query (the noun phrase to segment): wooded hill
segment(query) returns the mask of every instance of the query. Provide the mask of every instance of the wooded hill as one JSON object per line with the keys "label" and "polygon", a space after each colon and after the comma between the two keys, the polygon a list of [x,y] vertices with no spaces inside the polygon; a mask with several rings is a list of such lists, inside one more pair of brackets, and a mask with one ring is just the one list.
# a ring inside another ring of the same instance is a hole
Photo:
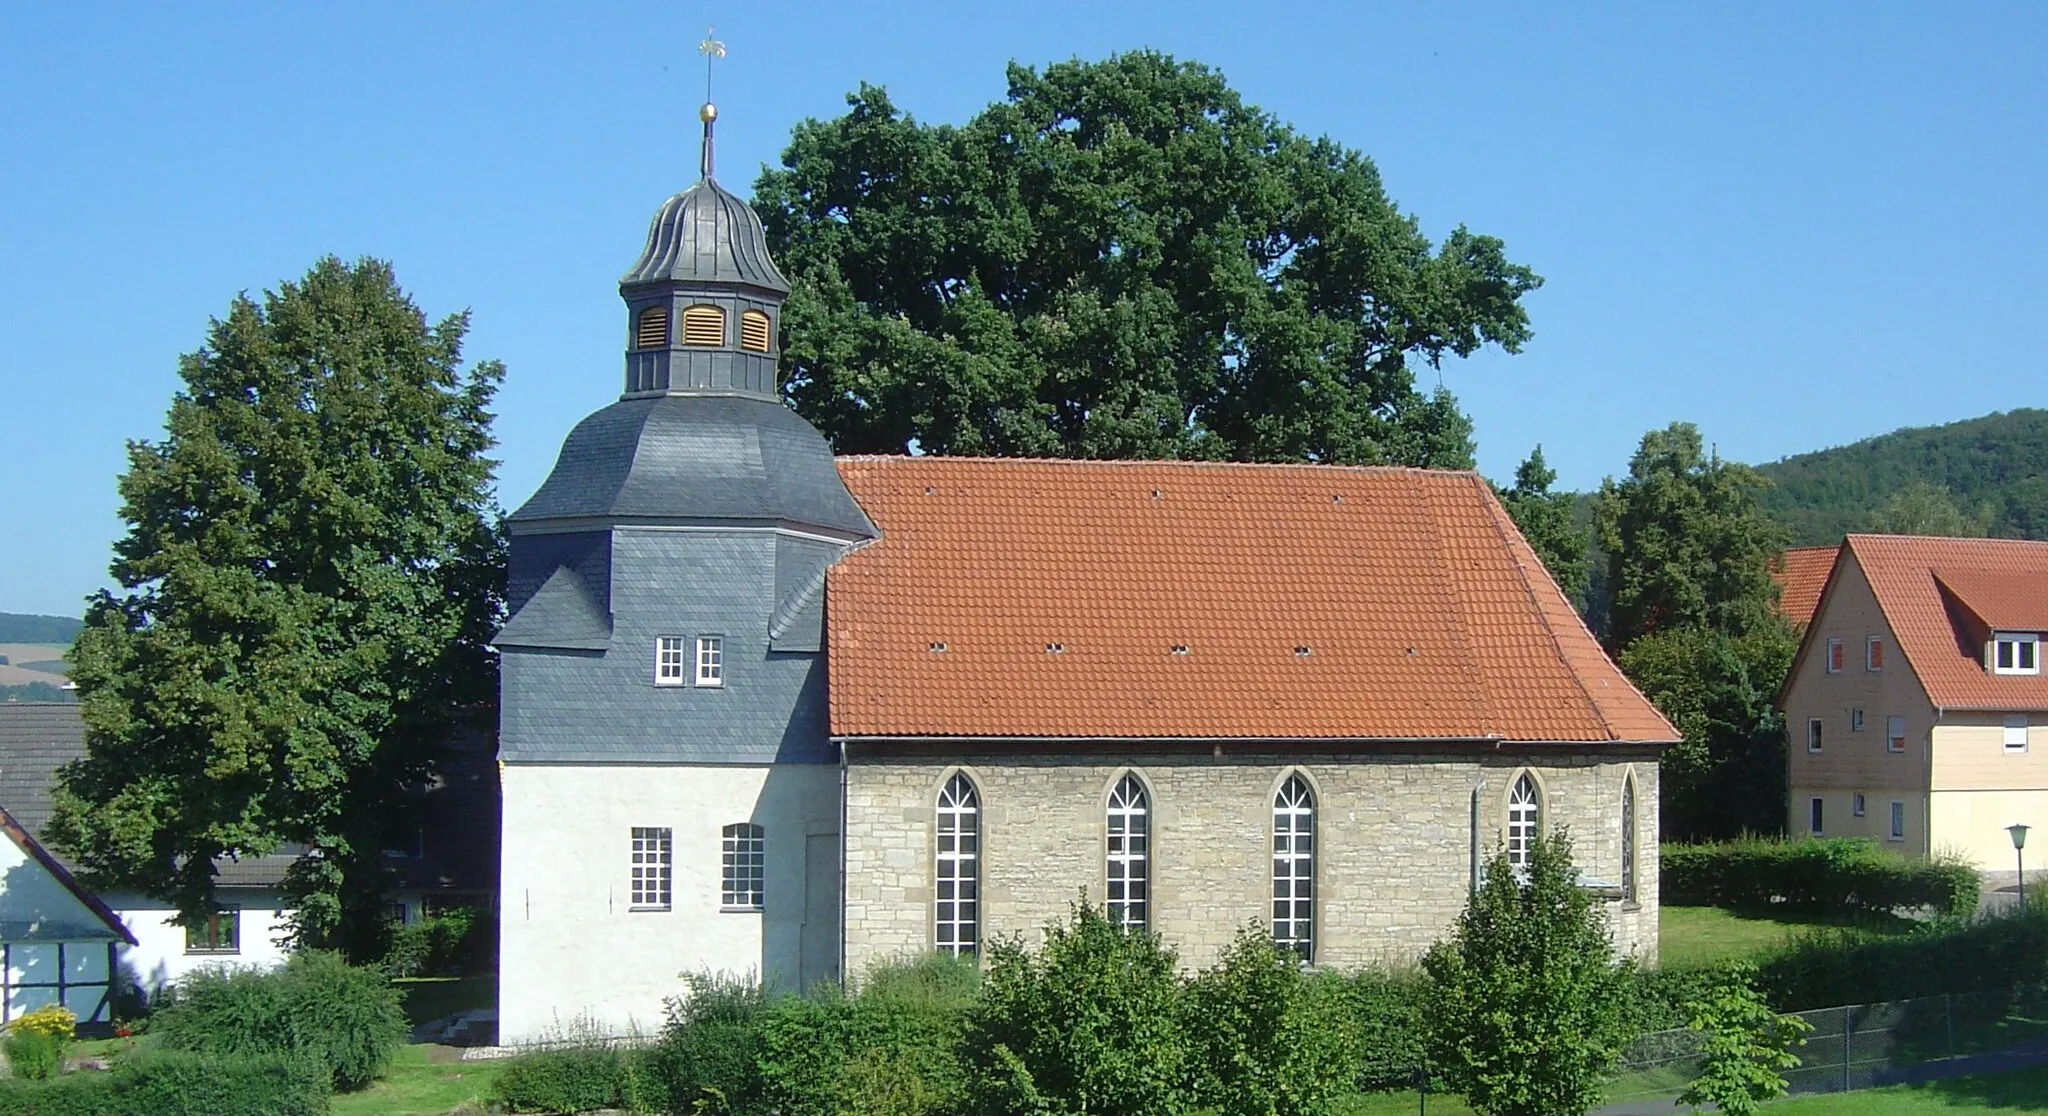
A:
{"label": "wooded hill", "polygon": [[1870,530],[1874,514],[1892,495],[1918,482],[1946,488],[1963,514],[1987,520],[1992,536],[2048,538],[2048,409],[2019,409],[1938,426],[1905,428],[1843,446],[1798,455],[1757,467],[1774,485],[1761,499],[1767,514],[1793,531],[1792,545],[1823,545],[1837,542],[1846,532]]}
{"label": "wooded hill", "polygon": [[82,621],[75,618],[43,615],[0,613],[0,644],[31,644],[68,645],[73,642],[82,626]]}

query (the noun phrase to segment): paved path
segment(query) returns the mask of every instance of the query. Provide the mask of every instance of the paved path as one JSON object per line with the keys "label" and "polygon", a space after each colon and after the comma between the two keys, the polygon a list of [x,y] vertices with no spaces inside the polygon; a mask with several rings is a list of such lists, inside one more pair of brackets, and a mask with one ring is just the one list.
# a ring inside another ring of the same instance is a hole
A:
{"label": "paved path", "polygon": [[[1863,1088],[1903,1084],[1912,1084],[1978,1074],[1998,1073],[2038,1066],[2048,1066],[2048,1037],[2000,1050],[1881,1069],[1869,1075],[1869,1084]],[[1595,1109],[1595,1116],[1671,1116],[1679,1107],[1671,1097],[1649,1097]],[[1808,1088],[1794,1088],[1793,1095],[1840,1091],[1816,1085]]]}

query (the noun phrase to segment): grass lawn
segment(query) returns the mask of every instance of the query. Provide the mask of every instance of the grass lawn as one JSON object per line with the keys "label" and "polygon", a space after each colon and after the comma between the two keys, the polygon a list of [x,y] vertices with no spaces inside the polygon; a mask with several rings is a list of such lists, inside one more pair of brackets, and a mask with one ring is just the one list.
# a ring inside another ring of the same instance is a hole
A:
{"label": "grass lawn", "polygon": [[[1340,1100],[1332,1109],[1334,1116],[1419,1116],[1424,1110],[1418,1107],[1418,1095],[1411,1090],[1397,1092],[1358,1094]],[[1427,1097],[1426,1116],[1472,1116],[1472,1111],[1460,1096],[1432,1093]]]}
{"label": "grass lawn", "polygon": [[391,983],[403,993],[402,1005],[409,1027],[470,1009],[494,1007],[498,981],[495,974],[455,978],[399,978]]}
{"label": "grass lawn", "polygon": [[365,1091],[334,1096],[333,1116],[368,1116],[385,1113],[394,1116],[441,1116],[466,1101],[487,1099],[492,1081],[510,1062],[506,1059],[460,1061],[461,1049],[431,1045],[406,1045],[399,1050],[382,1078]]}
{"label": "grass lawn", "polygon": [[1956,1078],[1910,1086],[1895,1086],[1855,1092],[1801,1097],[1770,1104],[1766,1110],[1772,1116],[1930,1116],[1992,1110],[2013,1116],[2048,1113],[2048,1067],[2006,1073]]}
{"label": "grass lawn", "polygon": [[1688,967],[1753,956],[1779,946],[1808,931],[1821,928],[1850,926],[1874,933],[1906,933],[1916,924],[1907,919],[1857,920],[1808,912],[1746,912],[1714,907],[1665,906],[1660,909],[1659,965],[1672,968]]}

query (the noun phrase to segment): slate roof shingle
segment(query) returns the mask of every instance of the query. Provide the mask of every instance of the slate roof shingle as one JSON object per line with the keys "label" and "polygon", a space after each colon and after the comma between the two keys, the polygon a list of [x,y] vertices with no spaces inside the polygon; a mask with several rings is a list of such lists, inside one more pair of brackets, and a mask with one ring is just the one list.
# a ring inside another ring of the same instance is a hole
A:
{"label": "slate roof shingle", "polygon": [[[2006,539],[1973,539],[1851,534],[1844,543],[1865,575],[1901,651],[1933,705],[1949,708],[1999,710],[2048,709],[2048,673],[2029,675],[1995,674],[1984,667],[1982,646],[1962,623],[1971,615],[1988,628],[2048,631],[2048,542]],[[1958,615],[1943,598],[1946,592],[1967,615]]]}
{"label": "slate roof shingle", "polygon": [[838,470],[883,537],[850,554],[831,570],[827,592],[831,727],[834,735],[1157,739],[1494,740],[1597,743],[1674,741],[1678,734],[1606,657],[1480,477],[1473,473],[1361,467],[847,456]]}

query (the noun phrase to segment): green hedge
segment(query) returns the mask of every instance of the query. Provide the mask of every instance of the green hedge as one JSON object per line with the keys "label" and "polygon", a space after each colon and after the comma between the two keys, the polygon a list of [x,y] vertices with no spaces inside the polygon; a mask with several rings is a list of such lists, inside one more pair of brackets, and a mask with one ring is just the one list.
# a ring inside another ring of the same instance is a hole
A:
{"label": "green hedge", "polygon": [[406,1038],[407,1030],[398,995],[383,975],[373,970],[350,966],[332,953],[305,951],[293,954],[285,966],[274,970],[201,970],[182,979],[168,1003],[152,1017],[151,1029],[166,1049],[220,1056],[255,1055],[302,1056],[310,1058],[331,1070],[335,1089],[353,1090],[368,1086]]}
{"label": "green hedge", "polygon": [[326,1116],[330,1111],[330,1086],[322,1067],[308,1060],[271,1057],[210,1057],[202,1055],[161,1052],[123,1062],[110,1072],[74,1072],[46,1082],[0,1080],[0,1116]]}
{"label": "green hedge", "polygon": [[1854,1003],[1873,1003],[1955,993],[2026,992],[2048,987],[2048,907],[2036,902],[2025,909],[1965,920],[1944,920],[1904,936],[1879,936],[1848,930],[1816,933],[1797,940],[1760,962],[1758,984],[1774,1007],[1783,1012]]}
{"label": "green hedge", "polygon": [[1750,839],[1708,844],[1667,844],[1660,851],[1660,899],[1667,904],[1752,908],[1773,905],[1854,913],[1885,914],[1926,907],[1957,916],[1973,912],[1978,902],[1979,880],[1975,868],[1954,862],[1913,860],[1882,848],[1877,842],[1864,839]]}
{"label": "green hedge", "polygon": [[493,1082],[493,1096],[511,1112],[557,1114],[578,1113],[602,1108],[639,1107],[642,1099],[639,1083],[642,1052],[598,1046],[548,1051],[522,1056],[510,1063]]}

